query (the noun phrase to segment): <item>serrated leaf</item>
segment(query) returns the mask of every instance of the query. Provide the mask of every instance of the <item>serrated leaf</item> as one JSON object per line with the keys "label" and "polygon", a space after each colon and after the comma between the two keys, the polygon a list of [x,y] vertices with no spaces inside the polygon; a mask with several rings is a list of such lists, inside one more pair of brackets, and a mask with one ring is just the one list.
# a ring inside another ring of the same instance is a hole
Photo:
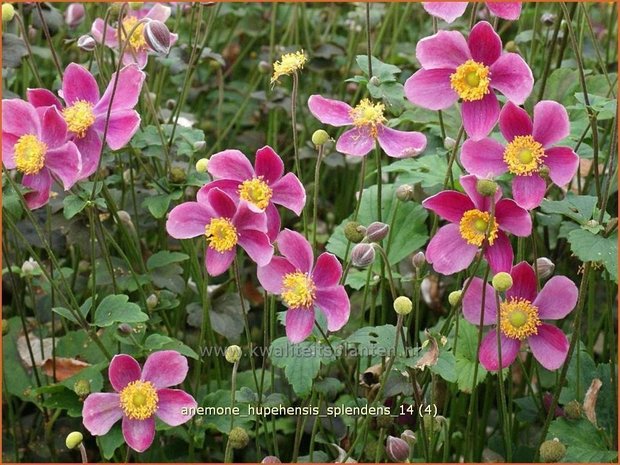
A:
{"label": "serrated leaf", "polygon": [[174,350],[186,356],[197,360],[199,357],[197,353],[192,349],[178,340],[170,337],[159,334],[152,334],[144,341],[144,348],[150,351],[165,350]]}
{"label": "serrated leaf", "polygon": [[567,448],[563,462],[582,462],[595,463],[616,462],[618,455],[617,451],[610,450],[605,439],[604,434],[585,418],[577,420],[570,420],[563,418],[558,418],[551,423],[547,437],[547,439],[551,439],[558,438]]}
{"label": "serrated leaf", "polygon": [[[478,346],[478,336],[479,328],[471,324],[464,319],[460,319],[458,336],[456,341],[455,360],[455,365],[457,377],[457,383],[460,390],[464,392],[471,393],[472,389],[483,381],[487,375],[486,369],[479,363],[477,358]],[[478,364],[476,380],[474,385],[474,376]]]}
{"label": "serrated leaf", "polygon": [[608,237],[604,237],[599,234],[594,234],[588,230],[579,228],[571,231],[568,235],[568,240],[571,245],[572,252],[581,260],[585,262],[589,261],[602,263],[605,267],[614,281],[618,281],[617,257],[618,253],[618,236],[617,232]]}
{"label": "serrated leaf", "polygon": [[69,195],[63,199],[63,214],[66,219],[70,219],[79,213],[85,208],[88,203],[89,202],[75,195]]}
{"label": "serrated leaf", "polygon": [[94,325],[101,327],[110,326],[115,323],[135,323],[147,321],[149,318],[147,314],[143,313],[138,305],[128,302],[129,298],[127,295],[110,295],[103,299],[98,306],[95,312],[95,318]]}

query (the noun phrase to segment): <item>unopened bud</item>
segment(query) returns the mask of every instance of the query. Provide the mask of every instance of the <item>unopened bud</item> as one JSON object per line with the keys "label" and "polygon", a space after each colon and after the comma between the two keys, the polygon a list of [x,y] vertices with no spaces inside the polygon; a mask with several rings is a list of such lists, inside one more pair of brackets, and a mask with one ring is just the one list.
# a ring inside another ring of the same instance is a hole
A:
{"label": "unopened bud", "polygon": [[567,418],[575,420],[581,418],[583,411],[581,404],[577,400],[573,400],[564,406],[564,411]]}
{"label": "unopened bud", "polygon": [[84,20],[86,14],[84,5],[80,3],[71,3],[67,8],[65,15],[65,22],[69,28],[75,28],[81,24]]}
{"label": "unopened bud", "polygon": [[330,136],[329,135],[325,130],[321,129],[315,131],[312,135],[312,143],[316,146],[321,146],[325,144],[326,142],[330,140]]}
{"label": "unopened bud", "polygon": [[512,287],[513,283],[512,277],[509,273],[505,272],[500,272],[493,276],[492,283],[494,289],[499,292],[503,292],[508,290]]}
{"label": "unopened bud", "polygon": [[124,224],[129,226],[133,226],[133,225],[130,214],[127,211],[123,210],[118,210],[117,213],[118,218],[120,222]]}
{"label": "unopened bud", "polygon": [[543,13],[540,18],[540,19],[543,24],[544,25],[548,27],[554,25],[556,20],[556,15],[551,13],[546,12],[548,13]]}
{"label": "unopened bud", "polygon": [[365,268],[373,264],[375,260],[376,254],[373,244],[363,243],[359,243],[353,247],[351,254],[351,263],[356,267],[361,268]]}
{"label": "unopened bud", "polygon": [[167,99],[165,104],[167,109],[172,110],[176,107],[177,103],[178,102],[174,99]]}
{"label": "unopened bud", "polygon": [[566,449],[565,445],[560,442],[556,437],[556,439],[544,441],[540,447],[540,458],[542,462],[553,463],[561,461],[564,457],[566,453]]}
{"label": "unopened bud", "polygon": [[5,22],[9,22],[14,18],[15,14],[15,10],[12,4],[8,3],[3,3],[2,6],[2,21]]}
{"label": "unopened bud", "polygon": [[379,222],[373,222],[367,227],[366,232],[366,237],[369,242],[379,242],[383,240],[387,236],[389,232],[389,225]]}
{"label": "unopened bud", "polygon": [[450,293],[448,297],[448,300],[451,306],[453,307],[457,305],[461,298],[462,292],[461,290],[457,290]]}
{"label": "unopened bud", "polygon": [[550,171],[548,166],[544,164],[539,167],[539,175],[544,179],[550,179]]}
{"label": "unopened bud", "polygon": [[353,243],[359,243],[364,239],[366,230],[357,222],[351,221],[345,224],[344,230],[344,234],[346,239]]}
{"label": "unopened bud", "polygon": [[395,299],[393,303],[393,307],[396,313],[400,315],[407,315],[412,312],[413,306],[412,301],[408,297],[404,296],[400,296]]}
{"label": "unopened bud", "polygon": [[87,396],[91,392],[91,388],[89,380],[85,379],[80,379],[74,383],[73,391],[80,397],[82,398]]}
{"label": "unopened bud", "polygon": [[397,437],[392,436],[388,436],[386,443],[386,453],[389,459],[393,462],[402,463],[408,460],[410,452],[410,448],[408,443],[402,439]]}
{"label": "unopened bud", "polygon": [[197,172],[203,173],[207,172],[208,166],[209,161],[208,158],[202,158],[197,161],[195,166]]}
{"label": "unopened bud", "polygon": [[249,437],[245,429],[238,427],[234,427],[230,432],[228,438],[231,446],[235,449],[240,449],[244,448],[248,445],[249,441]]}
{"label": "unopened bud", "polygon": [[169,53],[171,45],[171,35],[169,29],[163,22],[156,20],[149,20],[144,27],[144,38],[147,45],[151,51],[161,55],[165,55]]}
{"label": "unopened bud", "polygon": [[539,279],[545,279],[552,275],[555,269],[555,265],[549,258],[545,257],[539,257],[536,261],[536,267],[538,274]]}
{"label": "unopened bud", "polygon": [[381,83],[380,79],[376,76],[372,76],[369,81],[369,85],[370,84],[374,86],[379,86]]}
{"label": "unopened bud", "polygon": [[263,74],[271,74],[272,72],[272,65],[264,60],[259,62],[258,67],[259,72]]}
{"label": "unopened bud", "polygon": [[77,431],[75,431],[70,433],[69,434],[66,438],[66,447],[69,449],[74,449],[78,447],[82,444],[83,438],[83,434]]}
{"label": "unopened bud", "polygon": [[146,305],[148,310],[152,310],[155,309],[158,304],[158,296],[155,294],[151,294],[146,300]]}
{"label": "unopened bud", "polygon": [[487,179],[478,179],[476,183],[476,189],[479,194],[486,197],[490,197],[494,195],[497,191],[498,186],[494,181]]}
{"label": "unopened bud", "polygon": [[28,276],[33,274],[39,267],[37,263],[31,258],[23,263],[21,268],[22,274]]}
{"label": "unopened bud", "polygon": [[122,323],[118,325],[117,330],[123,336],[131,334],[133,330],[132,326],[127,323]]}
{"label": "unopened bud", "polygon": [[170,179],[173,183],[180,184],[186,181],[186,171],[179,167],[172,167],[170,170]]}
{"label": "unopened bud", "polygon": [[96,43],[95,39],[91,36],[87,34],[80,36],[77,41],[77,47],[81,50],[86,52],[90,52],[94,51],[96,47]]}
{"label": "unopened bud", "polygon": [[445,149],[448,150],[453,150],[456,145],[456,140],[450,137],[445,137],[443,143]]}
{"label": "unopened bud", "polygon": [[420,251],[419,250],[412,258],[412,262],[413,266],[417,269],[419,269],[426,264],[426,258],[424,252]]}
{"label": "unopened bud", "polygon": [[225,359],[230,363],[234,363],[238,362],[241,358],[242,354],[242,349],[237,345],[231,345],[226,349],[225,354]]}
{"label": "unopened bud", "polygon": [[206,147],[206,141],[202,140],[200,141],[198,141],[193,144],[193,149],[195,152],[204,150]]}
{"label": "unopened bud", "polygon": [[505,47],[505,51],[509,52],[516,53],[520,50],[519,49],[516,43],[516,42],[511,40],[511,41],[506,42]]}
{"label": "unopened bud", "polygon": [[278,457],[274,456],[267,456],[260,462],[264,464],[275,463],[282,463],[280,459]]}
{"label": "unopened bud", "polygon": [[401,435],[401,439],[408,443],[410,447],[416,444],[417,440],[417,438],[415,434],[411,430],[407,429]]}
{"label": "unopened bud", "polygon": [[396,189],[396,195],[397,199],[403,202],[405,202],[409,201],[413,199],[414,190],[413,186],[412,186],[408,184],[403,184]]}

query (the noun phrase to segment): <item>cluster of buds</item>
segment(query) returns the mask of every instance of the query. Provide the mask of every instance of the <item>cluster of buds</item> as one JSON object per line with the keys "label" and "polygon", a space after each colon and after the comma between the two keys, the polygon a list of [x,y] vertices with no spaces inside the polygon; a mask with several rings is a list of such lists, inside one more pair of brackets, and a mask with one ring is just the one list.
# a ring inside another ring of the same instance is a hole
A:
{"label": "cluster of buds", "polygon": [[410,430],[405,430],[400,437],[388,436],[386,443],[385,450],[388,457],[392,462],[400,463],[409,462],[411,451],[411,449],[417,441],[415,434]]}
{"label": "cluster of buds", "polygon": [[365,268],[373,264],[376,256],[375,249],[375,245],[382,241],[388,234],[390,229],[388,224],[380,222],[372,222],[369,226],[365,227],[356,222],[350,222],[345,225],[345,230],[344,232],[346,239],[356,244],[352,249],[351,258],[351,263],[356,267],[361,268]]}

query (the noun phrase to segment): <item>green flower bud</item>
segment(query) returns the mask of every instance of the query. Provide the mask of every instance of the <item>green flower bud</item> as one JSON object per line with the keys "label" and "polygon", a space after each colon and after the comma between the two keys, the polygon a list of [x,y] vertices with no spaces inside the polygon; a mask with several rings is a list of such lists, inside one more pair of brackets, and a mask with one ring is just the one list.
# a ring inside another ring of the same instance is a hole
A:
{"label": "green flower bud", "polygon": [[3,5],[2,3],[2,21],[4,22],[8,22],[12,20],[14,18],[15,14],[15,10],[12,4],[8,3],[4,3]]}
{"label": "green flower bud", "polygon": [[540,447],[540,458],[542,462],[553,463],[561,461],[564,457],[566,453],[566,446],[560,442],[556,437],[556,439],[544,441]]}
{"label": "green flower bud", "polygon": [[458,290],[450,293],[448,297],[448,300],[451,306],[456,306],[461,298],[462,292],[462,290]]}
{"label": "green flower bud", "polygon": [[74,431],[69,434],[66,438],[66,447],[69,449],[74,449],[78,447],[82,444],[83,438],[83,434],[77,431]]}
{"label": "green flower bud", "polygon": [[146,305],[148,310],[151,310],[155,309],[158,303],[158,296],[155,294],[151,294],[146,300]]}
{"label": "green flower bud", "polygon": [[329,135],[325,130],[320,129],[315,131],[312,135],[312,142],[315,146],[319,146],[323,145],[330,140],[330,136]]}
{"label": "green flower bud", "polygon": [[400,296],[395,299],[393,303],[393,307],[396,313],[400,315],[407,315],[411,312],[413,308],[412,301],[408,297],[404,296]]}
{"label": "green flower bud", "polygon": [[91,392],[91,388],[89,380],[85,379],[80,379],[74,383],[73,391],[74,389],[74,391],[78,396],[83,398],[87,396]]}
{"label": "green flower bud", "polygon": [[420,251],[419,250],[412,258],[412,263],[414,267],[418,269],[422,267],[426,262],[426,260],[424,252]]}
{"label": "green flower bud", "polygon": [[450,137],[445,137],[444,142],[444,148],[447,150],[453,150],[456,145],[456,140]]}
{"label": "green flower bud", "polygon": [[393,424],[393,420],[391,416],[389,415],[382,415],[377,417],[376,418],[376,422],[377,428],[381,429],[382,428],[388,428]]}
{"label": "green flower bud", "polygon": [[132,10],[139,10],[143,7],[144,3],[145,2],[129,2],[129,5]]}
{"label": "green flower bud", "polygon": [[414,191],[414,187],[408,184],[404,184],[400,186],[399,186],[396,191],[396,195],[397,199],[403,202],[405,202],[409,201],[413,199]]}
{"label": "green flower bud", "polygon": [[499,292],[503,292],[508,290],[512,287],[513,283],[512,277],[509,273],[505,272],[499,272],[493,277],[492,282],[493,288]]}
{"label": "green flower bud", "polygon": [[225,354],[225,359],[230,363],[234,363],[238,362],[241,358],[242,354],[242,349],[237,345],[231,345],[226,349]]}
{"label": "green flower bud", "polygon": [[174,183],[180,184],[186,181],[186,173],[182,168],[178,167],[172,167],[170,171],[170,180]]}
{"label": "green flower bud", "polygon": [[494,181],[487,179],[478,179],[476,185],[476,189],[479,194],[488,197],[492,196],[496,193],[498,186]]}
{"label": "green flower bud", "polygon": [[415,434],[412,430],[407,429],[401,434],[401,438],[405,441],[411,446],[415,445],[417,441],[417,438]]}
{"label": "green flower bud", "polygon": [[581,404],[576,400],[572,400],[564,407],[564,411],[566,415],[569,419],[577,419],[581,418],[583,410]]}
{"label": "green flower bud", "polygon": [[197,172],[203,173],[207,172],[209,160],[208,158],[202,158],[197,161],[195,166]]}
{"label": "green flower bud", "polygon": [[344,230],[344,234],[347,240],[354,243],[359,243],[364,239],[365,235],[365,229],[357,222],[351,221],[346,224]]}
{"label": "green flower bud", "polygon": [[370,84],[374,86],[379,86],[381,83],[380,79],[376,76],[372,76],[369,81],[369,85]]}
{"label": "green flower bud", "polygon": [[240,427],[236,427],[231,430],[229,434],[228,439],[231,445],[235,449],[243,449],[248,445],[249,441],[249,437],[245,429]]}

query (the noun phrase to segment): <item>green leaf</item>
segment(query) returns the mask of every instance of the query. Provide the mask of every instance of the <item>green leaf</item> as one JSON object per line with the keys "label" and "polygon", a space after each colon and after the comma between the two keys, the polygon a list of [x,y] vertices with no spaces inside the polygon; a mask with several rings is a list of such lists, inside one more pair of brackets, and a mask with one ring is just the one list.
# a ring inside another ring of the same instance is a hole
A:
{"label": "green leaf", "polygon": [[88,203],[89,202],[75,195],[71,194],[64,198],[63,203],[63,214],[66,219],[70,219],[79,213],[85,208]]}
{"label": "green leaf", "polygon": [[[387,64],[374,57],[371,57],[373,75],[378,78],[380,83],[387,82],[392,82],[396,81],[395,75],[401,73],[401,69],[394,65]],[[368,55],[357,55],[356,60],[357,64],[365,75],[368,76]]]}
{"label": "green leaf", "polygon": [[163,218],[167,212],[170,204],[171,199],[169,194],[161,194],[145,198],[142,204],[143,207],[146,207],[154,218],[159,219]]}
{"label": "green leaf", "polygon": [[558,418],[551,423],[547,437],[547,440],[557,438],[568,448],[562,462],[571,462],[605,463],[617,461],[618,453],[610,449],[602,431],[597,429],[594,425],[584,418],[577,420],[568,420],[564,418]]}
{"label": "green leaf", "polygon": [[106,435],[100,436],[97,437],[97,441],[102,454],[105,459],[108,460],[112,459],[114,453],[119,447],[125,443],[120,424],[116,424]]}
{"label": "green leaf", "polygon": [[3,32],[2,37],[2,66],[6,68],[18,68],[21,64],[22,58],[28,55],[28,51],[24,41],[16,35],[8,32]]}
{"label": "green leaf", "polygon": [[[213,415],[208,410],[202,418],[202,423],[201,427],[206,428],[214,428],[220,432],[227,434],[231,428],[231,415],[224,414],[220,415]],[[208,394],[200,405],[206,408],[222,408],[220,409],[230,408],[231,404],[231,392],[228,390],[218,390],[218,391]],[[256,417],[246,415],[248,412],[247,403],[240,403],[237,398],[234,405],[239,408],[239,415],[233,415],[234,423],[234,427],[241,427],[247,430],[251,430],[252,424]]]}
{"label": "green leaf", "polygon": [[103,299],[98,306],[95,312],[95,318],[94,325],[101,327],[110,326],[115,323],[137,323],[147,321],[149,318],[147,314],[143,313],[138,305],[128,302],[129,298],[127,295],[110,295]]}
{"label": "green leaf", "polygon": [[[422,188],[429,190],[443,185],[448,166],[444,153],[438,152],[427,156],[398,160],[384,168],[382,172],[389,173],[399,173],[398,184],[409,184],[413,185],[419,183]],[[458,166],[455,162],[452,167],[453,179],[457,180],[461,174]]]}
{"label": "green leaf", "polygon": [[190,259],[188,255],[178,252],[165,251],[161,251],[152,255],[147,261],[146,265],[148,270],[152,270],[156,268],[164,267],[171,264],[181,262]]}
{"label": "green leaf", "polygon": [[[486,369],[479,363],[477,358],[478,344],[478,336],[479,328],[460,318],[458,336],[455,345],[455,365],[457,377],[457,383],[460,390],[471,394],[472,388],[483,382],[487,375]],[[477,365],[478,366],[475,386],[474,384],[474,377]]]}
{"label": "green leaf", "polygon": [[564,200],[552,201],[544,198],[541,204],[541,210],[546,213],[551,214],[559,214],[572,219],[579,224],[584,224],[593,216],[597,202],[597,197],[593,196],[577,195],[569,193]]}
{"label": "green leaf", "polygon": [[602,263],[605,267],[614,281],[618,282],[618,266],[617,262],[618,248],[618,236],[617,232],[608,237],[604,237],[599,234],[595,234],[585,229],[573,229],[568,235],[568,240],[571,245],[571,249],[576,256],[581,260],[585,262],[589,261]]}
{"label": "green leaf", "polygon": [[61,316],[74,323],[78,324],[78,322],[69,309],[62,307],[55,307],[51,310],[55,313]]}
{"label": "green leaf", "polygon": [[144,343],[144,348],[150,351],[165,350],[174,350],[185,356],[198,360],[199,357],[197,353],[189,347],[178,340],[159,334],[150,334]]}

